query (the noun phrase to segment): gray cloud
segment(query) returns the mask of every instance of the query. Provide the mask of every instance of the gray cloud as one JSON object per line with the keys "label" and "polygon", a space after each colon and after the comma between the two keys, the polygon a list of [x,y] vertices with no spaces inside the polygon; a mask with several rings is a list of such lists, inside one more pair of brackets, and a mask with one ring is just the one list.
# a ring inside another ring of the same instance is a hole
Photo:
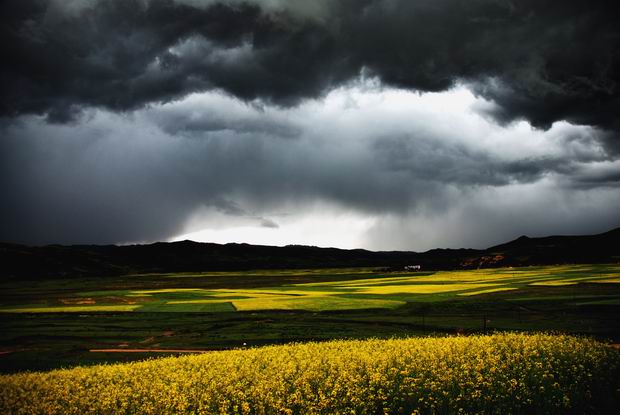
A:
{"label": "gray cloud", "polygon": [[617,131],[620,34],[617,29],[617,20],[610,1],[577,1],[525,0],[517,2],[494,0],[424,0],[420,1],[388,0],[291,1],[103,0],[59,2],[8,0],[0,8],[3,29],[0,113],[10,116],[29,113],[46,114],[49,120],[64,122],[76,117],[86,106],[122,111],[133,110],[150,104],[178,99],[192,92],[219,89],[245,100],[255,100],[287,106],[315,97],[358,76],[361,71],[377,76],[386,85],[423,91],[442,91],[462,81],[496,105],[487,113],[504,123],[524,117],[537,127],[549,128],[554,121],[563,120]]}
{"label": "gray cloud", "polygon": [[617,189],[601,187],[591,187],[579,189],[567,189],[552,181],[544,181],[531,184],[479,189],[475,192],[459,192],[439,215],[429,211],[423,214],[387,215],[380,217],[364,236],[364,246],[371,249],[409,249],[414,245],[418,251],[440,247],[451,248],[485,248],[511,240],[523,234],[533,237],[541,237],[551,235],[576,235],[602,233],[619,224],[620,218],[617,207],[620,203],[620,194]]}
{"label": "gray cloud", "polygon": [[610,1],[495,0],[419,0],[6,0],[0,4],[0,53],[0,185],[4,194],[0,210],[0,240],[31,243],[101,243],[163,240],[201,226],[201,220],[219,229],[234,225],[277,232],[306,215],[348,214],[374,222],[359,245],[374,248],[424,249],[434,246],[489,245],[517,235],[601,231],[620,223],[618,192],[620,184],[619,64],[620,34]]}
{"label": "gray cloud", "polygon": [[569,173],[570,168],[562,158],[552,157],[525,158],[516,160],[497,160],[496,156],[481,149],[469,147],[462,143],[454,144],[444,142],[436,136],[426,136],[418,137],[405,136],[401,137],[386,137],[378,138],[374,146],[378,163],[390,171],[406,173],[409,177],[440,183],[448,183],[456,185],[485,185],[496,186],[507,185],[514,182],[519,183],[526,183],[538,181],[543,175],[555,172]]}
{"label": "gray cloud", "polygon": [[[179,102],[171,108],[154,107],[147,114],[149,121],[155,123],[167,133],[173,135],[184,135],[190,137],[201,137],[208,133],[222,132],[227,130],[236,133],[257,135],[261,134],[289,139],[298,137],[302,132],[299,126],[283,117],[278,113],[256,105],[246,105],[238,101],[236,111],[230,112],[226,106],[218,106],[222,99],[216,96],[202,95]],[[201,109],[205,106],[209,107],[208,113]],[[199,108],[195,107],[198,102]]]}
{"label": "gray cloud", "polygon": [[[544,225],[549,211],[542,208],[539,213],[528,205],[541,206],[550,187],[565,202],[566,218],[583,221],[585,230],[618,224],[619,214],[600,208],[610,202],[609,189],[618,189],[618,158],[603,145],[598,130],[559,123],[545,133],[523,126],[500,128],[471,113],[435,112],[431,105],[441,106],[465,91],[449,94],[433,105],[428,97],[409,94],[404,106],[395,90],[368,90],[364,85],[331,93],[325,100],[310,102],[296,108],[253,107],[223,94],[208,94],[123,115],[96,110],[74,124],[49,124],[42,117],[24,116],[2,126],[0,145],[0,179],[4,202],[0,208],[0,240],[33,243],[101,243],[162,240],[187,231],[188,220],[207,207],[217,210],[222,227],[236,223],[280,229],[273,218],[287,212],[287,222],[311,213],[315,203],[325,203],[378,221],[364,246],[376,248],[427,248],[429,240],[441,246],[467,240],[475,243],[496,242],[496,235],[523,234],[523,221],[535,223],[542,231],[560,229],[557,220]],[[424,228],[423,222],[436,224],[466,222],[461,239],[449,232],[421,241],[403,225],[402,238],[392,232],[400,219]],[[200,123],[188,133],[182,114],[197,114]],[[242,127],[260,120],[263,127],[256,135]],[[297,132],[295,139],[281,139],[282,128]],[[589,219],[587,207],[604,211],[595,220]],[[498,227],[475,235],[474,227]],[[572,208],[571,195],[584,195]],[[492,189],[499,189],[494,201]]]}
{"label": "gray cloud", "polygon": [[276,229],[279,228],[279,225],[274,221],[270,219],[265,218],[261,218],[260,226],[267,228],[272,228]]}

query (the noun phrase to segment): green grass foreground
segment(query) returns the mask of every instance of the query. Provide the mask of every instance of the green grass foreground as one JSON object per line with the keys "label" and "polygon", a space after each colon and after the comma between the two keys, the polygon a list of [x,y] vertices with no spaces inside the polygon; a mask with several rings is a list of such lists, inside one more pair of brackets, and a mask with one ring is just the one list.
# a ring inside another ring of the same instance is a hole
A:
{"label": "green grass foreground", "polygon": [[620,351],[589,338],[542,334],[496,334],[489,336],[393,339],[387,340],[345,340],[277,346],[219,352],[175,358],[165,358],[133,363],[60,370],[44,373],[24,373],[0,377],[0,413],[11,414],[190,414],[297,414],[301,413],[324,414],[401,414],[504,413],[508,414],[609,413],[620,406]]}

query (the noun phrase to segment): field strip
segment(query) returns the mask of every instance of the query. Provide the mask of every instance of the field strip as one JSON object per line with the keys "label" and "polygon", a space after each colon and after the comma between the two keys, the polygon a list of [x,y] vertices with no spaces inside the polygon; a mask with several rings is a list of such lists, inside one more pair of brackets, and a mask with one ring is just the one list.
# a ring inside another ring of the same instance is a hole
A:
{"label": "field strip", "polygon": [[462,293],[457,294],[457,295],[462,296],[471,296],[483,294],[507,291],[517,290],[519,288],[511,287],[500,287],[498,288],[494,288],[477,291]]}
{"label": "field strip", "polygon": [[228,303],[231,301],[220,299],[200,299],[196,300],[186,300],[168,301],[164,304],[168,305],[189,304],[215,304]]}
{"label": "field strip", "polygon": [[141,305],[90,305],[88,306],[57,306],[29,308],[22,308],[0,309],[0,313],[72,313],[81,312],[79,313],[88,312],[128,312],[133,311]]}
{"label": "field strip", "polygon": [[612,282],[620,282],[620,279],[616,278],[609,278],[609,275],[597,275],[595,276],[589,276],[583,277],[575,276],[565,277],[562,279],[553,278],[540,281],[533,282],[528,285],[534,286],[558,286],[573,285],[581,283],[589,283]]}
{"label": "field strip", "polygon": [[535,282],[528,284],[531,286],[549,286],[547,287],[563,286],[576,285],[580,282],[578,281],[564,280],[549,280],[545,281]]}
{"label": "field strip", "polygon": [[89,349],[89,352],[98,353],[207,353],[215,350],[195,349],[138,349],[116,348],[111,348],[107,349]]}
{"label": "field strip", "polygon": [[167,288],[165,289],[160,289],[138,290],[132,290],[131,293],[134,294],[144,295],[157,294],[173,293],[184,292],[196,292],[209,291],[199,288]]}
{"label": "field strip", "polygon": [[479,289],[496,288],[499,284],[490,283],[486,284],[466,284],[431,284],[409,285],[393,285],[383,286],[361,287],[355,292],[358,294],[429,294],[444,293],[474,289]]}

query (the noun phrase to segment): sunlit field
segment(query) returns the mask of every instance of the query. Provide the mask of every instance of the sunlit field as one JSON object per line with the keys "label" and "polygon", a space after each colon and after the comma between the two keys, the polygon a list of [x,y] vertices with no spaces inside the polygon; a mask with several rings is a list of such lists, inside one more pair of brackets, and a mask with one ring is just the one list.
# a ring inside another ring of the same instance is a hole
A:
{"label": "sunlit field", "polygon": [[9,280],[0,283],[0,372],[4,373],[140,360],[156,356],[175,355],[185,352],[222,350],[309,341],[473,334],[508,331],[519,332],[552,332],[590,336],[605,342],[620,343],[620,265],[574,265],[442,272],[391,272],[370,268],[326,269],[160,274],[141,274],[105,278],[46,280],[24,283]]}
{"label": "sunlit field", "polygon": [[379,414],[444,414],[519,413],[523,414],[584,413],[609,413],[620,404],[618,389],[620,385],[620,353],[611,347],[589,339],[554,335],[499,334],[490,336],[349,341],[298,344],[219,352],[176,358],[164,358],[136,363],[0,376],[0,412],[7,414],[161,414],[165,413],[188,414]]}
{"label": "sunlit field", "polygon": [[[488,269],[483,270],[400,273],[388,273],[367,269],[270,271],[231,273],[137,275],[133,277],[138,285],[143,278],[157,278],[151,285],[164,285],[169,288],[119,289],[102,289],[94,291],[59,290],[61,295],[51,293],[43,298],[26,304],[17,302],[11,297],[0,305],[0,313],[113,312],[220,312],[266,310],[304,310],[313,311],[396,308],[404,305],[408,302],[431,301],[446,301],[465,296],[488,295],[511,291],[510,296],[516,300],[520,299],[520,293],[531,287],[556,287],[595,284],[615,285],[620,283],[620,265],[571,266]],[[253,287],[199,288],[206,283],[218,278],[233,279],[237,277],[253,278]],[[316,278],[318,282],[277,284],[277,277],[295,277]],[[589,298],[590,302],[602,301],[609,302],[610,298]],[[261,287],[261,279],[269,280],[269,286]],[[325,275],[337,280],[320,281]],[[187,288],[188,283],[197,287]],[[125,283],[131,283],[131,275]]]}

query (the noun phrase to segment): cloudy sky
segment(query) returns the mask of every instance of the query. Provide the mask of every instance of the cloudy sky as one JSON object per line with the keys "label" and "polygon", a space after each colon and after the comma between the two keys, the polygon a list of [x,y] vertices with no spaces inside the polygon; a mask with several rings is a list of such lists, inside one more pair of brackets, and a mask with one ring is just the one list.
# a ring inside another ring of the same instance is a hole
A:
{"label": "cloudy sky", "polygon": [[600,233],[620,225],[620,18],[607,1],[493,0],[7,0],[0,3],[2,58],[0,65],[0,241],[31,244],[128,243],[184,239],[218,242],[244,242],[274,245],[299,244],[380,250],[424,250],[436,247],[486,247],[523,235]]}

